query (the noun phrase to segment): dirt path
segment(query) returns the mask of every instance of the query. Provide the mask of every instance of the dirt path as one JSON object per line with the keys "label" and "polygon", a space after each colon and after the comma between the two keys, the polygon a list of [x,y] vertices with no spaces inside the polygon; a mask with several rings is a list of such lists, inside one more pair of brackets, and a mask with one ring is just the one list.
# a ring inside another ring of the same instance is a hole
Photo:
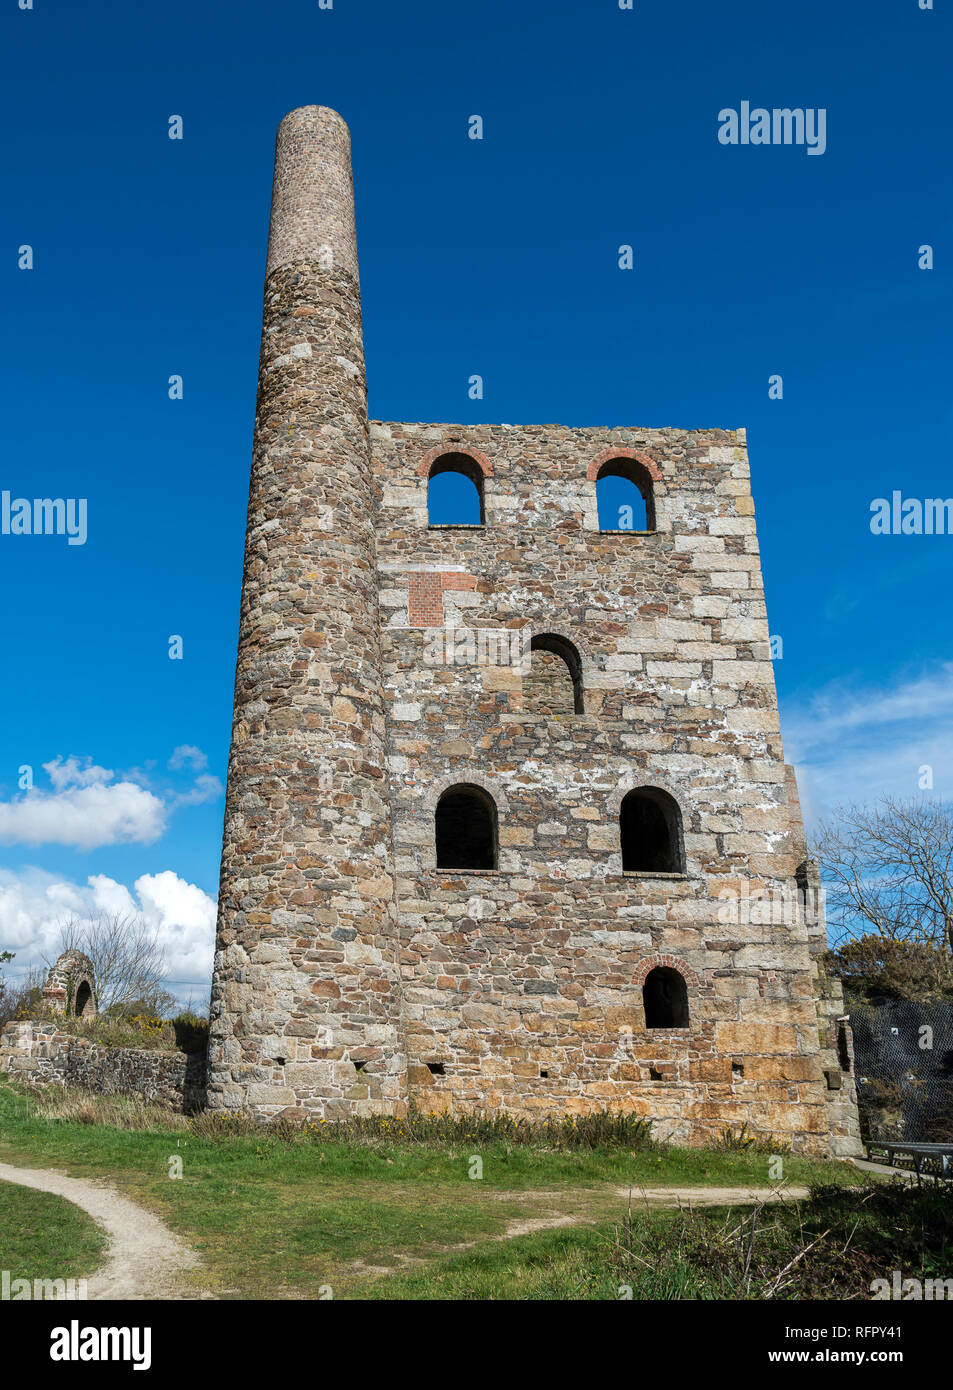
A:
{"label": "dirt path", "polygon": [[654,1206],[675,1206],[679,1205],[708,1206],[754,1205],[764,1203],[774,1203],[790,1200],[806,1200],[810,1194],[808,1188],[793,1186],[777,1189],[729,1187],[665,1187],[655,1188],[629,1187],[616,1189],[618,1195],[628,1198],[631,1193],[633,1205],[647,1202]]}
{"label": "dirt path", "polygon": [[197,1296],[184,1287],[181,1274],[199,1264],[198,1256],[178,1239],[160,1220],[107,1185],[70,1177],[48,1170],[23,1169],[0,1163],[0,1180],[55,1194],[85,1210],[109,1237],[104,1264],[87,1278],[88,1298],[93,1299],[172,1299]]}

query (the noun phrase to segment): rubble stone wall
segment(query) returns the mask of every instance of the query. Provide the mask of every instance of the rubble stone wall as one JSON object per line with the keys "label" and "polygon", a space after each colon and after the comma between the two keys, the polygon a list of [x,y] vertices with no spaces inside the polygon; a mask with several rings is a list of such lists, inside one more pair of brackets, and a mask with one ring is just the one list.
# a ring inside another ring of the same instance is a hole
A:
{"label": "rubble stone wall", "polygon": [[56,1084],[82,1088],[104,1094],[135,1096],[190,1114],[205,1107],[205,1053],[191,1054],[125,1047],[106,1047],[64,1031],[57,1022],[26,1021],[8,1024],[0,1036],[0,1072],[6,1072],[10,1079],[36,1084]]}

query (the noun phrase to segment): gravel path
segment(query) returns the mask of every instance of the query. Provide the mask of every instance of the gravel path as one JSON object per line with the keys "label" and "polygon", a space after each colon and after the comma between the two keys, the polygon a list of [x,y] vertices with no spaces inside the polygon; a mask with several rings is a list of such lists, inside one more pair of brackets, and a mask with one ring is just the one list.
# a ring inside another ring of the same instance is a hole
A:
{"label": "gravel path", "polygon": [[182,1287],[181,1273],[199,1266],[198,1256],[153,1215],[106,1184],[69,1177],[54,1171],[23,1169],[0,1163],[0,1180],[55,1194],[82,1208],[105,1230],[109,1239],[104,1264],[87,1278],[88,1298],[93,1299],[172,1299],[197,1296]]}

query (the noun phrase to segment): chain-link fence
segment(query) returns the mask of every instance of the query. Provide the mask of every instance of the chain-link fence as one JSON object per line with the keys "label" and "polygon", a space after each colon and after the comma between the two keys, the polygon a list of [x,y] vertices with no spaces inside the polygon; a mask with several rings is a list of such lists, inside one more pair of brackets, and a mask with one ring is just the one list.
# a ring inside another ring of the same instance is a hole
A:
{"label": "chain-link fence", "polygon": [[893,1001],[877,1005],[866,1003],[848,1005],[855,1049],[855,1069],[863,1139],[933,1142],[953,1141],[953,1003],[920,1004],[909,1001]]}

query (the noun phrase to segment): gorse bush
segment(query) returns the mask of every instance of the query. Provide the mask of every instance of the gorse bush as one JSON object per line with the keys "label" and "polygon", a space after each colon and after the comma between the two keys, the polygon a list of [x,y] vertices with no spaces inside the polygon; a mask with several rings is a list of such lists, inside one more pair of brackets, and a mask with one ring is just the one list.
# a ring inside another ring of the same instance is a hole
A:
{"label": "gorse bush", "polygon": [[170,1020],[148,1012],[107,1011],[90,1018],[68,1017],[52,1012],[47,1005],[40,1008],[30,1007],[22,1016],[27,1019],[55,1022],[64,1032],[87,1039],[103,1047],[125,1047],[189,1053],[206,1052],[208,1040],[208,1021],[186,1010]]}
{"label": "gorse bush", "polygon": [[132,1047],[162,1050],[173,1050],[177,1047],[175,1031],[170,1021],[148,1014],[115,1014],[105,1013],[89,1019],[72,1017],[58,1019],[64,1030],[76,1036],[86,1038],[105,1047]]}
{"label": "gorse bush", "polygon": [[717,1141],[715,1147],[724,1150],[770,1155],[783,1155],[791,1152],[791,1147],[789,1143],[776,1139],[769,1135],[757,1135],[749,1132],[747,1122],[743,1122],[739,1130],[734,1130],[728,1125],[724,1125]]}

